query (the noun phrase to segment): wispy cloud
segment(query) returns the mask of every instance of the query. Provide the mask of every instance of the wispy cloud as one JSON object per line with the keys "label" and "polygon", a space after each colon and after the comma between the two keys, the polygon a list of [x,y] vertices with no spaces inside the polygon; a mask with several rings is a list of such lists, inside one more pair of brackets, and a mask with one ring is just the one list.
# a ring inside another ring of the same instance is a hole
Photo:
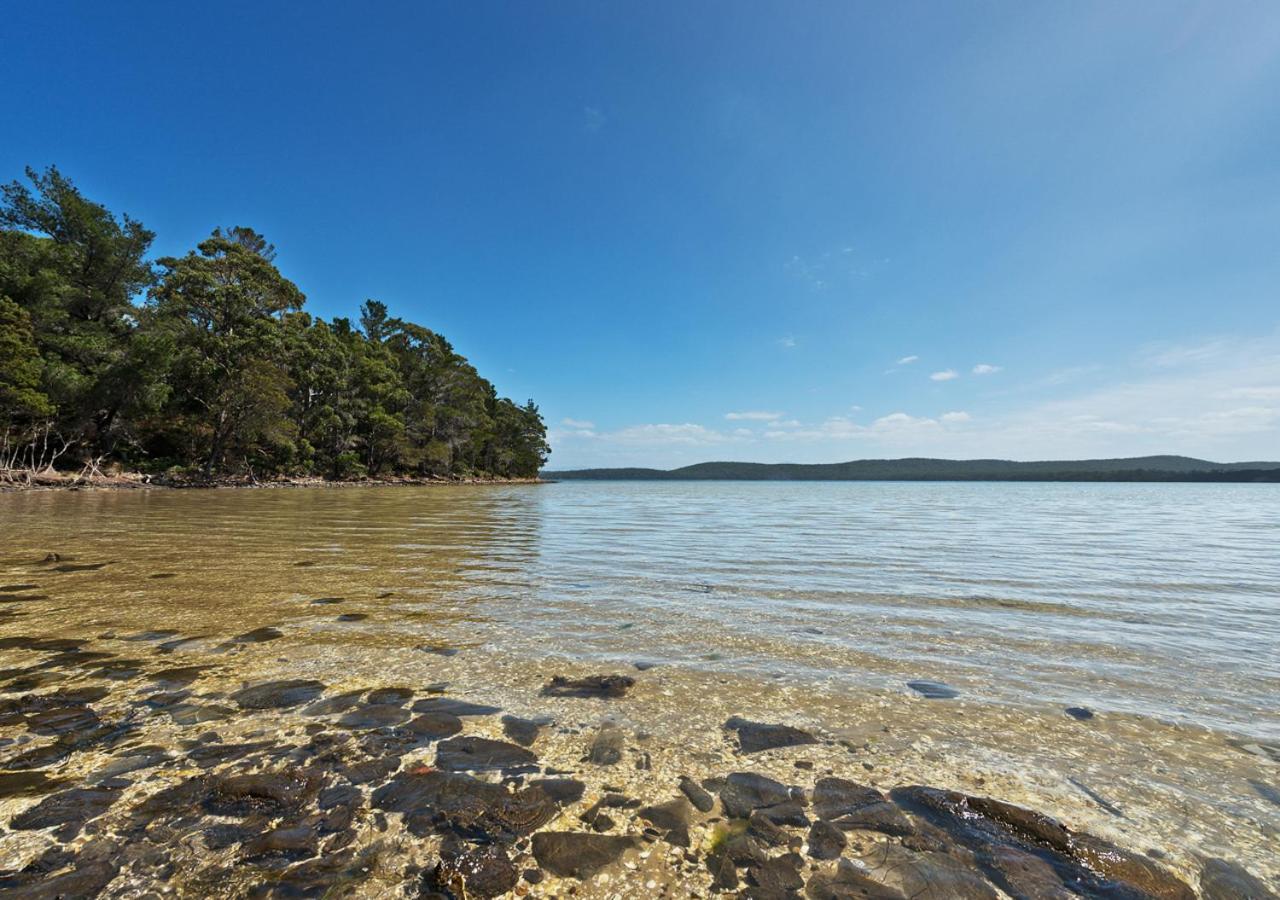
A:
{"label": "wispy cloud", "polygon": [[778,339],[777,344],[785,349],[792,349],[797,346],[797,342],[794,336],[788,335]]}
{"label": "wispy cloud", "polygon": [[594,422],[566,417],[561,420],[561,424],[569,428],[582,429],[595,429]]}
{"label": "wispy cloud", "polygon": [[607,122],[607,118],[600,108],[592,106],[585,106],[582,111],[583,115],[583,127],[584,131],[591,133],[599,132]]}
{"label": "wispy cloud", "polygon": [[997,373],[1003,370],[1001,366],[983,363],[979,363],[972,368],[972,374],[977,375],[988,375]]}
{"label": "wispy cloud", "polygon": [[920,357],[917,355],[908,355],[897,360],[897,365],[909,365],[918,361]]}
{"label": "wispy cloud", "polygon": [[671,424],[658,423],[637,425],[609,433],[603,436],[607,440],[625,444],[688,445],[698,445],[719,443],[727,439],[726,435],[720,432],[695,423]]}
{"label": "wispy cloud", "polygon": [[1085,367],[1083,373],[1107,372],[1110,382],[1101,385],[1093,378],[1071,381],[1055,378],[1029,382],[1025,390],[1000,394],[1000,408],[922,412],[902,409],[864,421],[853,412],[803,422],[771,411],[746,410],[724,415],[725,422],[755,424],[755,428],[711,428],[697,423],[637,425],[609,432],[559,430],[550,437],[558,451],[553,464],[678,465],[714,458],[768,461],[830,461],[880,456],[996,457],[1022,459],[1086,458],[1178,453],[1223,461],[1275,459],[1280,451],[1280,332],[1268,336],[1224,338],[1185,346],[1136,349],[1127,362],[1113,363],[1104,370]]}
{"label": "wispy cloud", "polygon": [[730,412],[725,414],[724,418],[731,421],[760,421],[769,422],[781,419],[784,414],[780,412],[758,411],[743,411],[741,412]]}
{"label": "wispy cloud", "polygon": [[960,376],[953,368],[935,372],[930,375],[930,379],[936,382],[941,382],[953,380]]}

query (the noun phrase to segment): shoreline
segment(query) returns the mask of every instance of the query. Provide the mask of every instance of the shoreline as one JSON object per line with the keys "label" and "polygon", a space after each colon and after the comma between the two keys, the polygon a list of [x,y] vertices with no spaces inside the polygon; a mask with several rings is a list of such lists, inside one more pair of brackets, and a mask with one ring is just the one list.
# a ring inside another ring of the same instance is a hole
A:
{"label": "shoreline", "polygon": [[[957,754],[955,742],[985,718],[977,708],[943,728],[931,717],[936,701],[915,700],[900,710],[827,728],[787,703],[743,704],[745,697],[684,680],[676,670],[602,670],[550,659],[494,679],[468,669],[485,654],[390,653],[388,672],[351,671],[328,652],[325,665],[301,671],[279,654],[302,634],[282,623],[241,633],[106,632],[93,639],[8,635],[4,644],[41,683],[9,698],[18,714],[11,737],[31,728],[36,740],[11,744],[1,766],[16,792],[0,803],[0,816],[11,824],[3,844],[14,866],[5,887],[124,897],[159,879],[200,894],[220,883],[228,896],[297,896],[337,889],[352,897],[574,896],[595,900],[624,896],[943,897],[1065,896],[1072,885],[1086,895],[1220,900],[1235,896],[1267,896],[1264,879],[1275,873],[1253,851],[1195,840],[1118,784],[1074,794],[1052,772],[1061,767],[1097,784],[1072,763],[1082,743],[1109,743],[1116,720],[1044,722],[1057,760],[1043,771],[1022,753]],[[699,698],[673,734],[653,726],[694,695]]]}
{"label": "shoreline", "polygon": [[30,481],[0,481],[0,494],[54,491],[106,491],[322,488],[391,487],[541,484],[552,483],[551,479],[535,478],[461,477],[457,478],[402,476],[340,480],[317,477],[276,478],[263,480],[242,476],[217,476],[206,479],[175,479],[162,476],[153,477],[134,472],[86,477],[43,474]]}

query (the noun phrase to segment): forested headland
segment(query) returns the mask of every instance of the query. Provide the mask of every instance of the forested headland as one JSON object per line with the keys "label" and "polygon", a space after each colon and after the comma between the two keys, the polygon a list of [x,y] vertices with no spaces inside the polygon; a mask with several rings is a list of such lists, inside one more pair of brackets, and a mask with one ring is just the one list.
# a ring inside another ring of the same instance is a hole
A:
{"label": "forested headland", "polygon": [[425,327],[393,316],[381,301],[364,301],[358,319],[313,317],[304,310],[305,294],[274,265],[275,250],[266,238],[246,226],[219,227],[185,255],[150,259],[154,233],[129,215],[117,215],[85,196],[55,167],[0,187],[0,480],[29,482],[54,472],[93,476],[114,468],[165,477],[176,482],[209,481],[228,476],[264,479],[282,476],[310,476],[339,480],[401,476],[429,478],[535,478],[549,453],[544,422],[533,400],[521,405],[501,396],[444,337]]}

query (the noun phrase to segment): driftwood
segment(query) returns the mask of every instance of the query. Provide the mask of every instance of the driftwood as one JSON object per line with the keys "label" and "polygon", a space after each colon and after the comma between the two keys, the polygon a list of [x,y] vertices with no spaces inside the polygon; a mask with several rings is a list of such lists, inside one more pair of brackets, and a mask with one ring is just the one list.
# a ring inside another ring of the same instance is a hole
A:
{"label": "driftwood", "polygon": [[16,483],[29,485],[43,479],[58,478],[54,465],[73,445],[74,441],[63,437],[60,433],[54,430],[52,423],[45,423],[24,432],[9,427],[0,432],[0,483]]}

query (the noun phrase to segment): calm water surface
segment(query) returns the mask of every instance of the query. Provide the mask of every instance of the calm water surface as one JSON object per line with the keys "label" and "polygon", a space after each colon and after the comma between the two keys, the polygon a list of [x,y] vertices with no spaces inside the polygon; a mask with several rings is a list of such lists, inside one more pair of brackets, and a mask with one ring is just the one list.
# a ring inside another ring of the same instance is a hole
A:
{"label": "calm water surface", "polygon": [[27,494],[0,497],[4,560],[16,580],[31,559],[50,551],[104,568],[56,575],[52,624],[72,630],[91,623],[198,630],[315,617],[309,598],[336,594],[358,602],[366,622],[310,625],[309,640],[375,648],[409,643],[491,647],[518,658],[562,657],[614,666],[638,661],[853,690],[900,689],[907,678],[945,680],[974,701],[1033,706],[1080,704],[1270,738],[1280,735],[1280,487],[1274,485],[909,483],[567,482],[533,487]]}
{"label": "calm water surface", "polygon": [[[1280,486],[1223,485],[570,482],[537,486],[0,494],[0,704],[89,690],[94,711],[59,738],[30,716],[0,716],[0,823],[14,823],[54,788],[98,784],[110,771],[127,771],[123,793],[91,828],[115,839],[130,864],[104,897],[153,896],[154,877],[132,812],[208,770],[196,755],[249,746],[255,754],[218,771],[272,768],[322,739],[344,748],[324,765],[383,765],[382,736],[324,706],[383,687],[418,699],[439,693],[547,723],[535,746],[539,765],[585,779],[583,807],[609,790],[654,802],[669,799],[680,776],[716,777],[744,768],[787,782],[825,772],[887,789],[912,783],[943,786],[1015,802],[1164,861],[1194,883],[1203,855],[1220,855],[1280,883],[1280,651]],[[222,863],[236,852],[208,846],[183,805],[164,813],[191,834],[161,843],[175,863],[177,894],[251,896],[264,869]],[[360,897],[410,896],[407,865],[433,866],[433,847],[400,828],[385,833],[364,810],[353,844],[383,861],[361,869]],[[583,884],[580,898],[652,895],[651,883],[669,883],[668,897],[699,893],[710,878],[653,857],[619,884]],[[819,743],[744,757],[724,726],[734,715],[807,729]],[[629,672],[636,683],[624,701],[549,698],[541,689],[555,676]],[[0,871],[40,860],[57,840],[39,829],[0,831]],[[283,678],[326,699],[261,710],[234,699]],[[625,763],[593,765],[585,751],[610,728],[624,735]],[[55,757],[42,756],[102,720],[109,736]],[[479,714],[464,725],[469,737],[504,738],[499,717]],[[929,701],[907,688],[917,678],[948,683],[957,698]],[[439,763],[428,745],[390,761],[407,769]],[[864,863],[897,873],[873,842]],[[1084,721],[1063,714],[1066,706],[1094,709]],[[580,828],[574,812],[553,827]],[[694,839],[712,841],[709,824]]]}

